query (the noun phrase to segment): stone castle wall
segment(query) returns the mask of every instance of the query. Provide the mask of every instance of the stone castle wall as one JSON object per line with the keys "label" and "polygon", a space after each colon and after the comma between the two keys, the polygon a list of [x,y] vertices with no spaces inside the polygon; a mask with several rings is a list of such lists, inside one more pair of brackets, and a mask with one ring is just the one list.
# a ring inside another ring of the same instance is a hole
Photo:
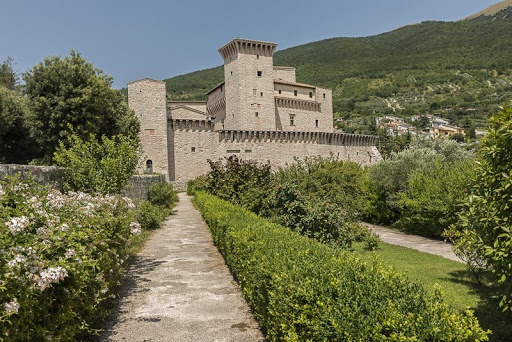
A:
{"label": "stone castle wall", "polygon": [[231,130],[221,131],[214,131],[213,125],[208,126],[199,121],[181,120],[175,120],[170,127],[170,134],[174,143],[174,162],[171,180],[178,182],[184,182],[206,173],[210,170],[207,160],[217,161],[233,155],[245,160],[254,160],[261,163],[270,162],[274,168],[283,167],[294,162],[295,157],[302,158],[310,156],[332,156],[339,159],[353,161],[365,166],[373,164],[382,158],[376,148],[376,137],[359,135],[313,132],[246,131]]}

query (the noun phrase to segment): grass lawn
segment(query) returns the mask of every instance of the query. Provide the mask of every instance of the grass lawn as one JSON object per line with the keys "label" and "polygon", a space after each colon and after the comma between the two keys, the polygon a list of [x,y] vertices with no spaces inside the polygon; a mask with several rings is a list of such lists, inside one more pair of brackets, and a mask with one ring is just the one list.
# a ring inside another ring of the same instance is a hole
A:
{"label": "grass lawn", "polygon": [[459,310],[463,310],[467,307],[473,309],[483,328],[492,330],[491,341],[512,341],[512,313],[502,313],[497,301],[493,299],[493,288],[489,285],[479,284],[467,269],[465,265],[437,256],[424,253],[403,247],[381,243],[377,252],[365,251],[362,244],[355,244],[355,252],[363,261],[372,261],[375,255],[383,262],[392,266],[397,270],[406,272],[410,279],[420,282],[428,289],[433,291],[433,285],[437,283],[441,286],[446,302]]}

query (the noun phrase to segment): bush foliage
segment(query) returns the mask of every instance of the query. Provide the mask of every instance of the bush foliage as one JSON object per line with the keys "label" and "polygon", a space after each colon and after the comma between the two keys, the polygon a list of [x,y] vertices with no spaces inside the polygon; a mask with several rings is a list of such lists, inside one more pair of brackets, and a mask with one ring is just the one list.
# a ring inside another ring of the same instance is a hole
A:
{"label": "bush foliage", "polygon": [[299,340],[322,341],[359,341],[363,340],[384,341],[483,341],[487,340],[486,332],[481,329],[471,311],[456,313],[445,304],[439,294],[430,297],[422,287],[409,281],[402,275],[375,262],[371,265],[363,263],[349,253],[331,248],[315,241],[301,236],[289,230],[205,193],[196,193],[196,202],[211,230],[215,242],[233,273],[239,281],[243,292],[267,338],[272,341],[295,341]]}
{"label": "bush foliage", "polygon": [[73,192],[66,195],[34,183],[13,178],[4,184],[0,192],[0,340],[17,341],[67,341],[76,340],[77,336],[92,332],[91,324],[104,317],[107,312],[101,303],[112,296],[112,288],[117,285],[123,270],[123,264],[128,257],[127,252],[133,237],[141,232],[140,225],[135,219],[134,206],[130,200],[112,196],[93,196],[80,192]]}
{"label": "bush foliage", "polygon": [[501,305],[504,309],[512,309],[512,174],[512,108],[508,107],[493,117],[490,121],[490,130],[488,134],[483,140],[480,152],[481,162],[478,174],[469,190],[469,196],[465,202],[458,221],[446,235],[455,241],[456,252],[466,260],[472,268],[477,267],[487,267],[491,269],[500,287]]}
{"label": "bush foliage", "polygon": [[58,165],[66,168],[64,185],[66,190],[81,191],[106,194],[119,194],[127,184],[137,165],[140,149],[137,141],[122,135],[115,136],[110,139],[104,135],[99,142],[95,136],[91,134],[88,140],[84,140],[77,135],[73,134],[67,137],[67,142],[60,141],[59,146],[54,154],[54,158]]}

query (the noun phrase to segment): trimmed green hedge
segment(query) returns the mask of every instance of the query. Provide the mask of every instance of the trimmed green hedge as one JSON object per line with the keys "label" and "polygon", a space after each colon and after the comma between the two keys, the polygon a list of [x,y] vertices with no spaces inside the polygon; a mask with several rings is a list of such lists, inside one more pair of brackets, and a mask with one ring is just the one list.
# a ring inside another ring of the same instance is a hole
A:
{"label": "trimmed green hedge", "polygon": [[370,265],[361,262],[353,254],[335,249],[309,239],[213,196],[200,192],[196,196],[196,202],[204,218],[211,230],[214,241],[224,256],[232,272],[239,282],[257,320],[269,340],[352,341],[356,340],[373,341],[487,341],[487,333],[482,330],[471,311],[459,313],[446,306],[439,294],[435,296],[428,295],[423,287],[408,280],[401,274],[376,262]]}

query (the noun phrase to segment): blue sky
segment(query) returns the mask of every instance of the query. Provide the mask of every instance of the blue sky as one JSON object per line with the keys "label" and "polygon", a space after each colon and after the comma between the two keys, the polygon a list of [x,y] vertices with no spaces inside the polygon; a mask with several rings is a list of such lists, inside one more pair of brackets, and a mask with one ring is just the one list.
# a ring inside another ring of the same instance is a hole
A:
{"label": "blue sky", "polygon": [[319,0],[253,0],[249,1],[219,0],[202,1],[126,0],[89,0],[85,1],[67,0],[0,0],[0,62],[9,56],[15,59],[15,70],[24,72],[50,55],[66,56],[71,48],[79,51],[85,58],[106,73],[114,77],[114,87],[125,87],[127,82],[146,77],[162,79],[218,65],[222,62],[217,49],[235,37],[272,41],[279,44],[278,50],[328,38],[344,36],[368,36],[388,31],[398,27],[427,20],[455,21],[479,11],[499,1],[495,0]]}

